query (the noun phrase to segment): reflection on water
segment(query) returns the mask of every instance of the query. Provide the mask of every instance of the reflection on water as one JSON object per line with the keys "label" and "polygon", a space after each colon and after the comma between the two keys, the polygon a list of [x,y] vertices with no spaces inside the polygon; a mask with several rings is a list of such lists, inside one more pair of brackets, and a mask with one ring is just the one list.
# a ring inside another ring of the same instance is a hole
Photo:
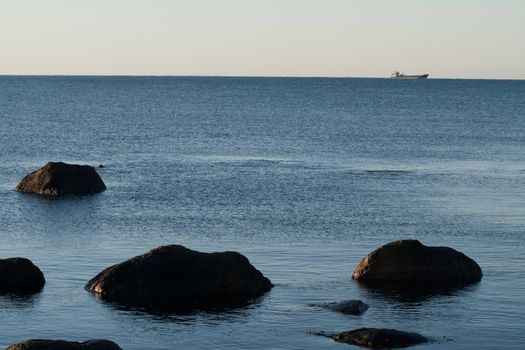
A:
{"label": "reflection on water", "polygon": [[259,307],[263,300],[270,292],[268,292],[263,295],[258,297],[249,299],[221,300],[220,306],[207,305],[202,306],[197,309],[189,307],[167,308],[157,307],[153,306],[147,307],[131,306],[123,305],[117,302],[105,300],[98,294],[92,294],[92,297],[100,304],[110,309],[129,312],[133,314],[142,315],[148,314],[158,319],[165,319],[170,320],[174,318],[177,319],[182,316],[187,317],[198,315],[205,315],[212,319],[230,319],[237,318]]}
{"label": "reflection on water", "polygon": [[0,294],[0,304],[2,309],[9,309],[25,311],[29,311],[36,306],[37,306],[40,301],[40,293],[28,295],[20,295],[9,293]]}
{"label": "reflection on water", "polygon": [[442,282],[431,283],[433,282],[409,281],[356,281],[356,285],[361,289],[366,291],[372,297],[377,297],[387,299],[391,301],[403,303],[421,303],[435,298],[457,296],[463,293],[475,290],[479,282],[470,285]]}
{"label": "reflection on water", "polygon": [[217,328],[225,330],[235,325],[242,325],[253,320],[253,315],[257,313],[257,305],[249,305],[244,308],[238,308],[226,310],[204,311],[196,311],[183,314],[166,313],[121,306],[109,303],[103,303],[109,312],[108,317],[113,320],[123,327],[132,326],[141,329],[149,327],[155,327],[157,331],[162,330],[172,332],[187,332],[195,327]]}

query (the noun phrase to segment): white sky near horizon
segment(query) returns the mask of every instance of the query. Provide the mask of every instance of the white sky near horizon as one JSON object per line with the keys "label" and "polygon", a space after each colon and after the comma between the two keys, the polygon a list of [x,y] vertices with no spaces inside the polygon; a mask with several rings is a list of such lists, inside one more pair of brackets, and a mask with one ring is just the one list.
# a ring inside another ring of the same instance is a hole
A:
{"label": "white sky near horizon", "polygon": [[525,79],[525,0],[316,0],[44,0],[0,0],[0,74],[101,75],[322,76],[386,77],[395,69],[407,73],[430,73],[431,77]]}

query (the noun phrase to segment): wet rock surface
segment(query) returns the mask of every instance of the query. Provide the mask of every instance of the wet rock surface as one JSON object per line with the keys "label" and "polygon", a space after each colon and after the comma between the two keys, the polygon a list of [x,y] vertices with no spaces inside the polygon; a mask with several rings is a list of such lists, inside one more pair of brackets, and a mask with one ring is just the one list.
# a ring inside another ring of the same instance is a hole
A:
{"label": "wet rock surface", "polygon": [[387,282],[401,282],[414,281],[447,284],[467,284],[477,282],[482,278],[482,270],[476,262],[462,253],[448,247],[428,247],[416,240],[402,240],[389,243],[375,250],[363,258],[351,276],[358,281],[378,283],[382,281]]}
{"label": "wet rock surface", "polygon": [[407,332],[392,329],[370,328],[362,328],[343,332],[337,334],[315,333],[317,335],[330,337],[337,342],[360,346],[368,348],[379,349],[402,348],[424,343],[429,342],[429,339],[417,333]]}
{"label": "wet rock surface", "polygon": [[169,245],[160,247],[116,265],[107,268],[87,283],[86,289],[107,301],[115,302],[121,305],[141,308],[153,311],[179,312],[183,313],[198,310],[210,310],[242,306],[271,289],[273,285],[263,274],[252,266],[246,257],[236,252],[205,253],[194,251],[179,245]]}
{"label": "wet rock surface", "polygon": [[344,314],[351,315],[359,315],[365,312],[369,307],[368,305],[359,300],[345,300],[347,301],[334,302],[317,304],[313,305],[324,308]]}
{"label": "wet rock surface", "polygon": [[0,293],[9,293],[25,295],[39,292],[43,287],[45,283],[45,279],[41,270],[28,259],[19,257],[14,258],[0,259]]}
{"label": "wet rock surface", "polygon": [[32,193],[48,197],[54,197],[69,194],[85,195],[104,191],[106,188],[105,184],[92,166],[68,164],[61,162],[49,162],[43,167],[25,176],[17,186],[15,190],[21,192]]}
{"label": "wet rock surface", "polygon": [[31,339],[20,343],[8,346],[5,350],[123,350],[115,343],[108,340],[90,340],[82,342],[76,342],[60,340]]}

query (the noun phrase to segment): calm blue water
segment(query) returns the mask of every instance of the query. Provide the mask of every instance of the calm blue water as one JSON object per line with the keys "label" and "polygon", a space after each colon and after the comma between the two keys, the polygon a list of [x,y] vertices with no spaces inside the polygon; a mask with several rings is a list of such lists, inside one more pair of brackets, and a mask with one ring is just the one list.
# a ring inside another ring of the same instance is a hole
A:
{"label": "calm blue water", "polygon": [[[0,348],[29,338],[112,339],[126,349],[199,349],[212,346],[217,349],[347,349],[351,347],[308,334],[312,331],[336,332],[361,327],[387,327],[419,332],[437,341],[421,349],[524,349],[525,333],[525,81],[438,80],[398,81],[379,79],[198,78],[95,77],[0,77],[0,257],[25,256],[41,267],[48,281],[42,293],[26,298],[0,296]],[[85,282],[105,267],[164,244],[181,244],[200,251],[239,250],[277,286],[256,305],[226,313],[163,317],[119,309],[98,300],[83,289]],[[399,238],[416,238],[426,244],[451,246],[474,258],[484,270],[482,283],[445,294],[411,301],[361,288],[350,277],[361,257],[380,245]],[[12,191],[22,176],[50,161],[108,165],[99,172],[109,189],[95,196],[46,200]],[[362,317],[345,316],[308,305],[312,303],[360,298],[371,306]]]}

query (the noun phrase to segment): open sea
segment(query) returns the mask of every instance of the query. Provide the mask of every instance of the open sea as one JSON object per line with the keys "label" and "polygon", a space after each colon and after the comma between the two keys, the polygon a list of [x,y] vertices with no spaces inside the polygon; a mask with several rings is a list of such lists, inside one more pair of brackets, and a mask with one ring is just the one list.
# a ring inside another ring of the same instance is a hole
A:
{"label": "open sea", "polygon": [[[125,350],[156,349],[358,349],[309,332],[337,332],[363,327],[383,327],[418,332],[434,340],[414,349],[525,349],[525,81],[453,80],[434,79],[411,81],[380,79],[143,77],[58,77],[0,76],[0,258],[19,256],[30,258],[44,272],[47,282],[42,292],[28,298],[0,294],[0,348],[31,338],[79,340],[102,338],[113,340]],[[83,289],[86,282],[106,267],[165,244],[178,244],[205,252],[235,250],[243,254],[277,286],[249,307],[224,312],[183,315],[156,315],[120,308],[97,299]],[[396,239],[419,239],[423,244],[451,246],[476,260],[485,274],[480,283],[436,295],[404,298],[364,288],[350,277],[361,258],[377,247]],[[109,189],[98,195],[51,200],[13,191],[20,178],[50,161],[107,165],[98,171]],[[310,305],[347,299],[361,299],[371,307],[362,316],[347,316]]]}

